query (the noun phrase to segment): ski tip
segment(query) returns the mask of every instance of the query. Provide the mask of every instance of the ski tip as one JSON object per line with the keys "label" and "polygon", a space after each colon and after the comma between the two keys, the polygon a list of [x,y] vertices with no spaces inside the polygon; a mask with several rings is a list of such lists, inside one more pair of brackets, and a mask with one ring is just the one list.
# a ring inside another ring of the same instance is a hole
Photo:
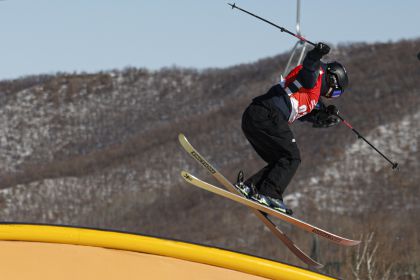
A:
{"label": "ski tip", "polygon": [[359,240],[355,240],[354,243],[354,245],[358,245],[362,242]]}
{"label": "ski tip", "polygon": [[178,138],[178,139],[180,143],[181,144],[183,144],[186,140],[187,142],[187,140],[186,136],[182,133],[179,133]]}
{"label": "ski tip", "polygon": [[191,175],[187,172],[183,170],[181,171],[181,175],[184,179],[185,180],[188,182],[191,182],[193,178],[191,176],[193,175]]}
{"label": "ski tip", "polygon": [[[325,267],[324,266],[324,265],[320,263],[317,263],[311,266],[314,268],[320,269]],[[309,263],[308,265],[310,265]]]}
{"label": "ski tip", "polygon": [[343,240],[342,245],[349,246],[356,246],[360,244],[362,242],[359,240],[351,240],[349,239],[344,241]]}

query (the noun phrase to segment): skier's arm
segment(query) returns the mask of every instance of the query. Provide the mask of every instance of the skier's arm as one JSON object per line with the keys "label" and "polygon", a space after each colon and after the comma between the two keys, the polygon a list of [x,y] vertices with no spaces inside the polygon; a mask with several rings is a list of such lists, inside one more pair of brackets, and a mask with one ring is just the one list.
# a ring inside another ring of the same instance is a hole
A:
{"label": "skier's arm", "polygon": [[297,79],[304,88],[313,88],[315,85],[319,75],[319,69],[321,65],[321,61],[320,60],[324,55],[328,54],[330,50],[329,46],[323,43],[318,43],[312,50],[307,53],[303,62],[303,66],[298,75]]}

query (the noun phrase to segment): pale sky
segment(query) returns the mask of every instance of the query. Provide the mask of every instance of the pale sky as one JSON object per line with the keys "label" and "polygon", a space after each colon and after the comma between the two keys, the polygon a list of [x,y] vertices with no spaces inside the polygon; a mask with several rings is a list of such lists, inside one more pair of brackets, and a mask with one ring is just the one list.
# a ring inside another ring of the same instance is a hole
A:
{"label": "pale sky", "polygon": [[[222,67],[251,62],[290,50],[297,40],[267,24],[231,8],[226,4],[232,0],[68,0],[0,0],[0,29],[1,34],[0,53],[1,57],[0,80],[17,78],[25,75],[52,74],[59,72],[95,72],[103,70],[122,69],[127,66],[142,67],[153,70],[174,66],[199,68]],[[349,1],[301,0],[301,33],[313,42],[324,41],[334,44],[352,42],[387,42],[420,37],[420,0],[393,1],[387,0],[378,1],[355,0]],[[237,5],[292,31],[296,32],[296,0],[235,0]]]}

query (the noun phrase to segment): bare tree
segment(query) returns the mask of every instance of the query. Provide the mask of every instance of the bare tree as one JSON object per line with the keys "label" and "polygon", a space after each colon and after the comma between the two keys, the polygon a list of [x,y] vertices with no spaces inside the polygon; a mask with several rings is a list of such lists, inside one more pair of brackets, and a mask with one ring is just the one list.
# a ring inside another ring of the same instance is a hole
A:
{"label": "bare tree", "polygon": [[[382,273],[380,277],[379,276],[381,269],[378,268],[377,259],[378,259],[377,254],[379,245],[374,240],[374,231],[368,234],[366,239],[362,246],[358,247],[354,260],[352,270],[353,275],[356,280],[366,279],[371,280],[380,279],[385,280],[389,280],[391,275],[392,265],[388,266]],[[363,240],[363,236],[361,236],[361,240]]]}

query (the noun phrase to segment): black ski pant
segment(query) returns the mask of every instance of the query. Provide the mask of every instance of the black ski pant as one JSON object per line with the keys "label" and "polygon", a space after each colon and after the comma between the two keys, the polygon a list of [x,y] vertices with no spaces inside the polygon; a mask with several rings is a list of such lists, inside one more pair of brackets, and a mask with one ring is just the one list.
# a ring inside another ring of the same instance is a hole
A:
{"label": "black ski pant", "polygon": [[246,137],[257,153],[267,164],[267,165],[244,182],[249,185],[252,183],[260,194],[266,195],[278,199],[283,199],[283,193],[294,175],[300,163],[300,153],[293,134],[286,118],[282,113],[271,104],[256,103],[252,103],[245,111],[242,118],[242,129]]}

